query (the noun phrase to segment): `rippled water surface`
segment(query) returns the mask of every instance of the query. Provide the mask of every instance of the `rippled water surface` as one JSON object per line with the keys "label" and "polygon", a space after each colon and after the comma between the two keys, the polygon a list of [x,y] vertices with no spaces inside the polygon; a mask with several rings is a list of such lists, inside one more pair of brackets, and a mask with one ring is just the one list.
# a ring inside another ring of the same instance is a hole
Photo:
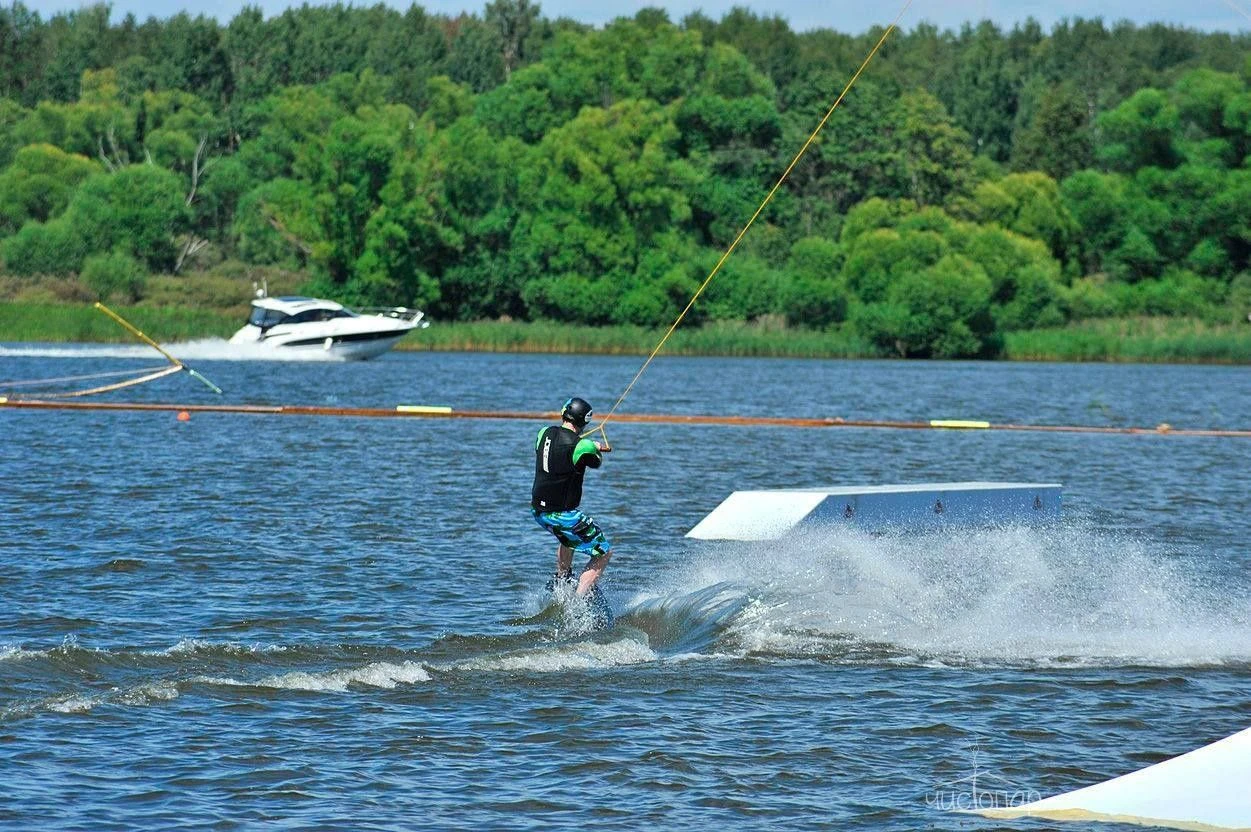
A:
{"label": "rippled water surface", "polygon": [[[168,412],[0,411],[0,771],[0,826],[16,829],[706,828],[995,829],[1003,824],[943,812],[936,799],[976,771],[1009,788],[1046,795],[1128,772],[1251,725],[1251,575],[1246,467],[1251,440],[1190,437],[609,424],[616,451],[589,477],[585,505],[617,543],[605,588],[620,618],[613,630],[587,635],[561,617],[517,624],[540,610],[554,547],[527,515],[535,422],[333,418],[196,413],[184,424]],[[804,361],[659,358],[623,407],[640,412],[1196,427],[1251,427],[1251,385],[1245,368]],[[605,411],[639,366],[638,358],[394,353],[364,364],[249,361],[215,341],[175,350],[226,390],[226,402],[384,407],[412,404],[536,412],[579,393]],[[875,538],[848,533],[752,545],[686,541],[684,533],[734,489],[978,479],[1064,482],[1064,519],[1056,526]],[[138,348],[0,346],[0,382],[152,365]],[[216,399],[190,378],[177,376],[100,400],[207,403]]]}

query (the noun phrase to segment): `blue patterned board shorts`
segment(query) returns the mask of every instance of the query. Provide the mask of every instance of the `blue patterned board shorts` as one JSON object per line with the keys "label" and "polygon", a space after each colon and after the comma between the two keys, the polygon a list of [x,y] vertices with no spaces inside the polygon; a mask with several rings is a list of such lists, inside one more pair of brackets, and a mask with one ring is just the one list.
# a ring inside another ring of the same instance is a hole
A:
{"label": "blue patterned board shorts", "polygon": [[576,552],[592,558],[608,554],[610,547],[610,542],[601,527],[590,517],[577,509],[561,512],[541,513],[532,508],[532,514],[537,524],[552,534],[562,544],[571,548]]}

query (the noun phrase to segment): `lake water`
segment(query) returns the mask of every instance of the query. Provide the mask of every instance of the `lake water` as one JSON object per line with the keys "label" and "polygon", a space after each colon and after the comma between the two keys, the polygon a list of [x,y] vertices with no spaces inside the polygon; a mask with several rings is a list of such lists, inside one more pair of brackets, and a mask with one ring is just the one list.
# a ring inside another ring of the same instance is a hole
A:
{"label": "lake water", "polygon": [[[615,451],[588,477],[585,504],[617,544],[604,586],[620,618],[615,629],[586,637],[563,620],[520,626],[509,622],[540,610],[555,548],[527,514],[536,423],[201,414],[0,410],[0,772],[0,826],[15,829],[276,829],[545,828],[994,829],[1003,825],[942,810],[975,773],[1004,793],[1052,794],[1127,772],[1226,736],[1251,724],[1251,572],[1245,438],[610,424]],[[660,357],[622,407],[637,412],[901,419],[958,418],[1024,423],[1246,428],[1251,422],[1248,369],[1211,367],[810,361]],[[353,406],[448,405],[458,409],[548,411],[576,393],[605,412],[639,367],[639,358],[395,353],[365,364],[246,362],[219,341],[175,348],[238,403]],[[734,489],[979,479],[1064,483],[1064,519],[1056,526],[875,538],[846,534],[751,545],[688,541],[682,535]],[[141,348],[0,345],[0,382],[158,365]],[[212,403],[217,397],[180,374],[100,400]]]}

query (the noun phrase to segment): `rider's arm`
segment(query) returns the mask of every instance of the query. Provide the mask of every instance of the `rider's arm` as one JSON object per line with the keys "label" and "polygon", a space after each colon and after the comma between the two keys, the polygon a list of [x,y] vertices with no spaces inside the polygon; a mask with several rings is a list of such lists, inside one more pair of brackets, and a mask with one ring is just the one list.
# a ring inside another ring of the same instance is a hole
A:
{"label": "rider's arm", "polygon": [[573,463],[580,468],[599,468],[603,462],[599,447],[595,442],[584,437],[576,444],[572,457]]}

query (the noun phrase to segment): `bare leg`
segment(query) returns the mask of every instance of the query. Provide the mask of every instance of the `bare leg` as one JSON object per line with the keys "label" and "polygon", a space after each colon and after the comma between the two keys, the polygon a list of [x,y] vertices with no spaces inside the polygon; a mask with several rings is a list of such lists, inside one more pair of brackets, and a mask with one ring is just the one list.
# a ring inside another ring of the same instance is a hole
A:
{"label": "bare leg", "polygon": [[573,551],[570,547],[560,544],[558,547],[557,556],[556,573],[558,578],[564,575],[570,574],[572,569],[572,557]]}
{"label": "bare leg", "polygon": [[602,575],[611,557],[611,551],[591,559],[580,577],[577,592],[577,596],[584,596],[588,594],[597,581]]}

